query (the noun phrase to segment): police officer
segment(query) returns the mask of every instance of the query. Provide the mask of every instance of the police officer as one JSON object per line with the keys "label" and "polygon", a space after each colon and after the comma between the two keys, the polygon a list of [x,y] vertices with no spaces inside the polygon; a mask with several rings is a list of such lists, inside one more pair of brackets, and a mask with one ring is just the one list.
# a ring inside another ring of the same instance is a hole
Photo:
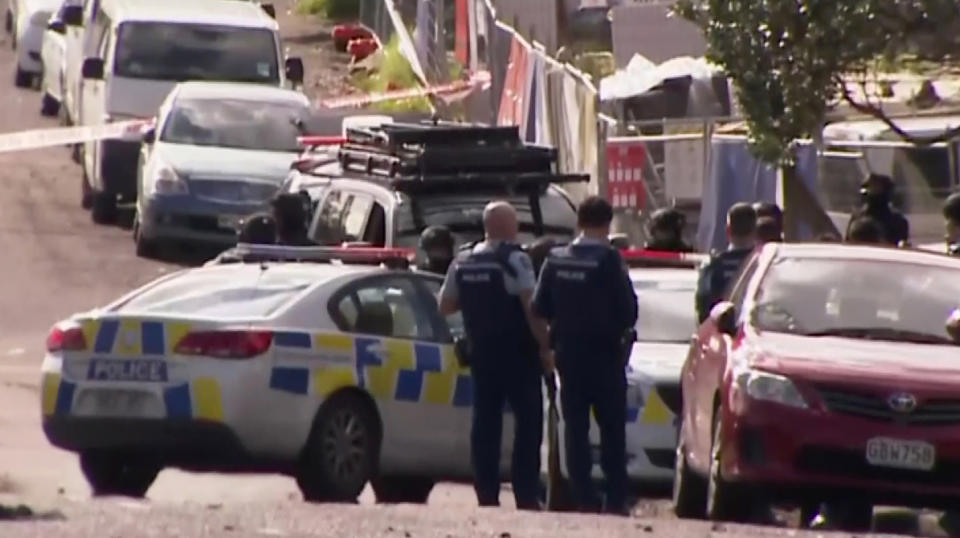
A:
{"label": "police officer", "polygon": [[[248,244],[274,244],[276,241],[276,229],[275,222],[272,216],[267,214],[254,214],[243,219],[240,225],[240,229],[238,235],[238,242]],[[215,258],[204,265],[214,265],[228,263],[238,263],[242,260],[235,247],[223,252]]]}
{"label": "police officer", "polygon": [[[583,201],[578,209],[578,224],[581,234],[568,246],[554,249],[545,263],[534,296],[534,312],[550,323],[551,335],[561,381],[561,403],[565,426],[566,453],[574,500],[582,511],[593,512],[601,510],[616,514],[626,514],[626,462],[625,453],[626,387],[625,360],[633,341],[624,337],[635,325],[638,316],[637,301],[625,264],[618,250],[609,243],[608,236],[613,215],[612,207],[605,199],[593,196]],[[591,475],[593,464],[589,440],[590,408],[594,410],[601,437],[601,464],[605,478],[605,498],[602,503],[595,490]]]}
{"label": "police officer", "polygon": [[953,256],[960,256],[960,192],[950,194],[946,200],[943,207],[943,214],[945,221],[945,237],[947,245],[947,253]]}
{"label": "police officer", "polygon": [[530,257],[533,265],[535,274],[539,275],[542,267],[545,262],[547,257],[552,249],[558,245],[558,241],[549,237],[541,237],[524,249]]}
{"label": "police officer", "polygon": [[782,242],[782,234],[776,220],[772,217],[767,216],[758,218],[756,231],[757,245],[759,247],[767,243],[774,242]]}
{"label": "police officer", "polygon": [[[765,230],[766,242],[783,242],[783,213],[780,207],[775,203],[763,201],[753,203],[753,207],[758,219],[758,238],[764,239],[760,237],[760,220],[766,218],[772,219],[775,226],[775,232],[771,230]],[[774,232],[776,236],[774,239]]]}
{"label": "police officer", "polygon": [[422,269],[426,271],[445,275],[454,257],[455,243],[454,237],[447,227],[438,225],[426,227],[420,237],[419,246],[424,255],[426,262]]}
{"label": "police officer", "polygon": [[[891,201],[894,189],[893,181],[889,176],[878,174],[870,174],[862,183],[860,192],[863,199],[863,204],[851,217],[851,225],[859,217],[870,217],[879,223],[883,232],[882,237],[885,242],[895,246],[909,241],[909,223],[903,215],[892,208]],[[848,226],[847,236],[851,231]]]}
{"label": "police officer", "polygon": [[546,324],[533,316],[530,303],[536,280],[531,260],[516,242],[518,227],[516,211],[508,202],[492,202],[485,208],[483,216],[485,240],[468,249],[460,251],[448,271],[439,296],[440,313],[446,316],[462,310],[474,388],[471,442],[475,489],[480,506],[499,506],[502,421],[505,402],[509,403],[515,420],[512,472],[513,491],[518,509],[534,510],[540,509],[540,452],[543,424],[543,405],[540,379],[545,369],[552,372],[553,364]]}
{"label": "police officer", "polygon": [[720,301],[734,277],[738,274],[743,264],[754,249],[757,220],[756,213],[752,205],[744,202],[738,202],[731,207],[727,215],[727,232],[729,241],[728,250],[718,253],[713,253],[701,270],[696,293],[696,307],[698,318],[701,323],[707,319],[712,308]]}
{"label": "police officer", "polygon": [[300,194],[288,193],[281,193],[275,197],[272,203],[273,217],[276,223],[277,243],[282,245],[293,246],[315,246],[308,236],[306,218],[307,213],[303,198]]}
{"label": "police officer", "polygon": [[674,208],[662,208],[653,213],[648,228],[650,239],[645,245],[645,249],[650,250],[680,252],[692,252],[692,248],[683,241],[683,231],[686,225],[686,218],[681,212]]}
{"label": "police officer", "polygon": [[857,244],[863,244],[884,245],[888,243],[884,235],[884,230],[881,224],[876,220],[867,216],[862,216],[852,220],[848,227],[846,242]]}

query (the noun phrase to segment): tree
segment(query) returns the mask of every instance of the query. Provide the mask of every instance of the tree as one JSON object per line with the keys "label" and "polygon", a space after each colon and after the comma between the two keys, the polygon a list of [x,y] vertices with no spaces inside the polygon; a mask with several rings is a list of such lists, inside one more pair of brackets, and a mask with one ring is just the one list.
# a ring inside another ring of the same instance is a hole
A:
{"label": "tree", "polygon": [[[828,109],[839,99],[847,100],[857,109],[887,122],[903,137],[910,139],[884,112],[882,106],[872,101],[858,102],[848,89],[850,77],[864,81],[878,70],[881,65],[915,52],[919,37],[929,35],[930,29],[960,21],[960,8],[955,0],[680,0],[675,9],[681,15],[703,28],[707,46],[707,58],[724,69],[732,81],[748,127],[750,148],[762,160],[783,166],[786,185],[795,178],[795,140],[818,136]],[[952,137],[959,133],[948,132],[937,138]],[[946,33],[946,39],[955,39],[956,33]],[[931,141],[913,139],[917,144]],[[944,59],[948,53],[940,52],[939,57]],[[946,51],[958,49],[945,46]]]}

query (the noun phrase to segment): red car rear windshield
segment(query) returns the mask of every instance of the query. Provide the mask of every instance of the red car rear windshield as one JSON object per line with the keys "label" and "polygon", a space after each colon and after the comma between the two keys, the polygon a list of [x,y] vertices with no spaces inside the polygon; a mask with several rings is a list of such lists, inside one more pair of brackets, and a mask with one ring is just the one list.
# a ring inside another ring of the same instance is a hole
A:
{"label": "red car rear windshield", "polygon": [[750,315],[751,324],[761,330],[820,336],[835,336],[930,343],[949,343],[945,325],[950,314],[960,303],[960,271],[948,268],[918,264],[870,260],[807,258],[782,258],[774,263],[763,279]]}

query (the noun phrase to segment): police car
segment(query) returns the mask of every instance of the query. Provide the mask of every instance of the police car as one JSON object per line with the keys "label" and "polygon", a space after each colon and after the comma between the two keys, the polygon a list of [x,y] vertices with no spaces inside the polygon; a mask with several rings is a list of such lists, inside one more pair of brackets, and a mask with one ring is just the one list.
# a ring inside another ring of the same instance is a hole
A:
{"label": "police car", "polygon": [[[626,369],[628,386],[626,431],[627,469],[629,479],[638,486],[668,486],[673,479],[676,444],[682,400],[680,389],[680,373],[689,348],[690,337],[696,329],[694,302],[697,279],[697,268],[705,259],[704,255],[646,251],[623,251],[638,300],[637,340],[633,345]],[[550,508],[563,509],[567,501],[566,482],[567,476],[563,420],[560,414],[555,436],[546,435],[549,494]],[[599,481],[603,476],[600,464],[600,440],[598,426],[591,420],[590,436],[594,462],[593,474]]]}
{"label": "police car", "polygon": [[308,150],[295,165],[284,187],[285,192],[303,192],[313,202],[309,237],[319,244],[365,243],[371,246],[416,248],[420,233],[429,225],[442,225],[449,227],[460,245],[483,237],[482,210],[491,199],[509,200],[518,211],[521,242],[529,242],[536,237],[549,236],[568,241],[577,228],[574,202],[559,184],[589,181],[589,176],[556,173],[557,154],[555,149],[523,144],[517,127],[493,127],[445,123],[407,123],[395,122],[373,127],[348,128],[343,140],[327,137],[303,137],[302,143],[320,150]]}
{"label": "police car", "polygon": [[[381,502],[425,502],[435,481],[470,481],[472,474],[469,445],[472,387],[469,372],[455,359],[450,333],[459,329],[439,316],[435,298],[443,279],[436,275],[401,268],[413,252],[391,249],[253,246],[239,245],[242,261],[185,270],[154,281],[106,306],[59,322],[50,332],[42,368],[43,430],[52,445],[79,453],[80,465],[95,495],[143,496],[162,468],[225,472],[238,471],[277,472],[294,476],[307,501],[353,501],[369,481]],[[511,436],[503,436],[504,476],[508,476]]]}

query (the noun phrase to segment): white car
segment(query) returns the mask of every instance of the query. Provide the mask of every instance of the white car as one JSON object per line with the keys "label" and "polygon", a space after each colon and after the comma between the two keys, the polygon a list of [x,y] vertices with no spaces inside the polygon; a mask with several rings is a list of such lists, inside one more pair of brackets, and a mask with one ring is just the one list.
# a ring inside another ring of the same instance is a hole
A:
{"label": "white car", "polygon": [[41,55],[41,48],[51,15],[60,7],[60,0],[12,0],[11,4],[17,6],[15,10],[11,10],[13,47],[17,50],[14,82],[17,87],[30,87],[42,74],[44,68]]}
{"label": "white car", "polygon": [[[623,254],[630,267],[630,275],[638,300],[637,342],[633,345],[627,369],[627,417],[626,430],[627,472],[629,480],[638,486],[669,485],[673,479],[675,455],[681,404],[680,373],[688,352],[690,339],[696,328],[694,301],[698,275],[697,268],[704,258],[698,254],[678,254],[643,251],[628,252]],[[557,451],[559,457],[545,459],[554,462],[549,472],[560,475],[548,477],[550,508],[563,509],[566,501],[567,472],[564,424],[560,414],[555,440],[546,435],[547,449]],[[594,462],[593,475],[598,480],[604,477],[600,465],[600,436],[596,423],[591,419],[590,439]]]}
{"label": "white car", "polygon": [[51,17],[43,37],[41,52],[41,58],[43,69],[40,85],[42,95],[41,108],[41,113],[46,116],[57,116],[66,97],[65,93],[66,89],[67,35],[68,27],[79,25],[82,21],[82,0],[62,0],[60,7]]}
{"label": "white car", "polygon": [[[193,470],[278,472],[294,476],[307,501],[353,501],[370,480],[380,501],[425,502],[435,481],[470,481],[471,377],[455,358],[448,325],[439,315],[435,298],[443,281],[440,275],[374,265],[379,262],[402,262],[413,256],[410,251],[368,249],[292,248],[264,246],[245,249],[254,256],[309,259],[307,263],[261,262],[223,264],[185,270],[158,279],[103,308],[72,316],[51,329],[42,368],[43,429],[51,444],[80,454],[80,465],[95,494],[143,496],[162,467],[179,467]],[[504,477],[508,476],[512,422],[507,414],[503,444]]]}
{"label": "white car", "polygon": [[298,137],[304,133],[310,120],[310,103],[306,96],[297,91],[257,84],[202,82],[185,82],[176,86],[160,107],[155,128],[147,132],[141,150],[133,234],[139,255],[149,256],[155,252],[160,243],[187,242],[229,247],[236,243],[237,224],[244,216],[269,209],[269,202],[279,190],[299,152]]}

